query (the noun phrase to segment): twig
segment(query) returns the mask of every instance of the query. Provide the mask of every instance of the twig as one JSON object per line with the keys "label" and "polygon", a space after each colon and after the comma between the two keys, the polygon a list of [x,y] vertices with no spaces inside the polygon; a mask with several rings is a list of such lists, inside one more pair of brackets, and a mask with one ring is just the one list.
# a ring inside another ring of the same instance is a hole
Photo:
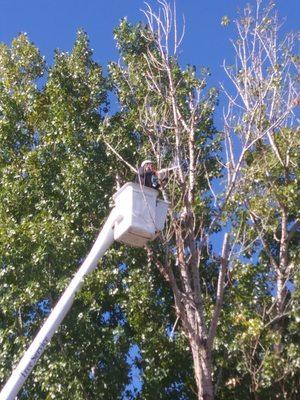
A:
{"label": "twig", "polygon": [[129,163],[114,149],[111,145],[102,138],[102,139],[107,147],[124,163],[125,163],[136,175],[138,171]]}

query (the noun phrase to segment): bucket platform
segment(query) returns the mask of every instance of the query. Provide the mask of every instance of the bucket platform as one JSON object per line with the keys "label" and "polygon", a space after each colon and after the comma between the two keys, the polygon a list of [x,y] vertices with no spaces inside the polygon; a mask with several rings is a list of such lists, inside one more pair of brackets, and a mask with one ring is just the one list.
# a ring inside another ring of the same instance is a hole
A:
{"label": "bucket platform", "polygon": [[149,241],[154,239],[158,232],[163,229],[168,209],[168,203],[158,198],[158,191],[154,189],[134,183],[127,183],[113,196],[115,203],[115,208],[119,218],[114,227],[114,239],[128,245],[136,247],[143,247]]}

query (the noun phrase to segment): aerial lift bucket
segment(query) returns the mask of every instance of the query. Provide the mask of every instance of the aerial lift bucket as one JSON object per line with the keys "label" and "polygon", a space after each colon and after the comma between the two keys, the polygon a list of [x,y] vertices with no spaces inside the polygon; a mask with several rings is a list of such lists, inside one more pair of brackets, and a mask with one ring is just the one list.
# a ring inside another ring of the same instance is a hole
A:
{"label": "aerial lift bucket", "polygon": [[121,219],[119,221],[115,226],[114,235],[115,240],[120,241],[130,246],[137,247],[142,247],[149,241],[154,239],[159,231],[163,230],[168,208],[168,203],[157,198],[158,194],[157,190],[133,183],[127,183],[114,195],[115,207]]}

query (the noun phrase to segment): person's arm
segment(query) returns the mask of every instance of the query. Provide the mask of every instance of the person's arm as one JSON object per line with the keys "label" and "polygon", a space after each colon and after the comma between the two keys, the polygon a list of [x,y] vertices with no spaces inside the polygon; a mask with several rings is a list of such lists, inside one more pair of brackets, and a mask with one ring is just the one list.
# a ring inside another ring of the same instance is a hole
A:
{"label": "person's arm", "polygon": [[139,167],[137,174],[135,178],[135,183],[142,184],[144,185],[145,184],[144,180],[145,181],[144,169],[143,167]]}

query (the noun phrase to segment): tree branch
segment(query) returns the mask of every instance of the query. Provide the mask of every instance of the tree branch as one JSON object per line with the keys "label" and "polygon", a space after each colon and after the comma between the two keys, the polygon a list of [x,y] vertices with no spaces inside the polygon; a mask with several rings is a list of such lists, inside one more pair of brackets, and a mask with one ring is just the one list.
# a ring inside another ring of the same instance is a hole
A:
{"label": "tree branch", "polygon": [[223,298],[225,282],[225,277],[229,262],[229,257],[230,247],[229,234],[225,233],[223,241],[222,255],[221,260],[221,265],[219,273],[217,289],[217,293],[215,306],[210,326],[207,343],[208,350],[212,350],[214,340],[216,333],[217,326],[223,302]]}

